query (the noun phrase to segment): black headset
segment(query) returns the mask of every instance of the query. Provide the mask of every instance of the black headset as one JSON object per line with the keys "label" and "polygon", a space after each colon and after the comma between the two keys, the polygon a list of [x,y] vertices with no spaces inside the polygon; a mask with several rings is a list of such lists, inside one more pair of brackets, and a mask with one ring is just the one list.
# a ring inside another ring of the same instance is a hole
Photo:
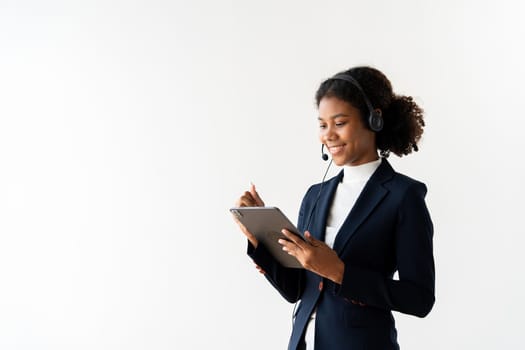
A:
{"label": "black headset", "polygon": [[373,106],[363,89],[356,79],[350,75],[345,73],[341,73],[337,74],[329,79],[337,80],[341,80],[349,82],[355,86],[360,92],[368,108],[369,112],[368,121],[368,125],[371,130],[375,132],[382,131],[384,123],[382,115],[381,110],[374,110]]}

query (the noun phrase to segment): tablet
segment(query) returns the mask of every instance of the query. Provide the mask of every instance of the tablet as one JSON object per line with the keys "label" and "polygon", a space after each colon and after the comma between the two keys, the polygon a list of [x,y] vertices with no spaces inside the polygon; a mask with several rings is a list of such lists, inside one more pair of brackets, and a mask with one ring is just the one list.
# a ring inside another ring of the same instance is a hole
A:
{"label": "tablet", "polygon": [[297,235],[304,240],[298,229],[291,222],[277,207],[238,207],[229,209],[238,219],[257,239],[261,243],[265,246],[276,260],[286,267],[295,268],[303,268],[297,259],[286,252],[282,250],[282,246],[278,242],[279,238],[287,239],[280,230],[286,229]]}

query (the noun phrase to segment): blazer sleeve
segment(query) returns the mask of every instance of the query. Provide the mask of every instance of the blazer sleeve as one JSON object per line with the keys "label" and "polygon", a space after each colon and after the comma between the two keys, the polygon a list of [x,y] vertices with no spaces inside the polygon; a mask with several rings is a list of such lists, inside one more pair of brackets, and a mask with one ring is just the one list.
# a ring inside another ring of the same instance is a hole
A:
{"label": "blazer sleeve", "polygon": [[395,229],[395,250],[399,281],[388,278],[378,272],[346,264],[342,284],[335,286],[335,293],[345,298],[383,309],[392,310],[421,317],[426,316],[433,307],[434,301],[435,275],[433,253],[433,225],[424,200],[426,193],[426,185],[416,182],[407,188],[397,214],[397,223]]}
{"label": "blazer sleeve", "polygon": [[[281,265],[269,252],[263,244],[259,244],[256,249],[249,241],[248,244],[247,254],[251,257],[253,261],[265,271],[265,277],[289,303],[296,303],[301,297],[304,287],[304,269],[292,268],[287,268]],[[308,194],[312,191],[310,187],[303,199],[299,213],[298,224],[298,228],[301,229],[304,224],[305,213]]]}

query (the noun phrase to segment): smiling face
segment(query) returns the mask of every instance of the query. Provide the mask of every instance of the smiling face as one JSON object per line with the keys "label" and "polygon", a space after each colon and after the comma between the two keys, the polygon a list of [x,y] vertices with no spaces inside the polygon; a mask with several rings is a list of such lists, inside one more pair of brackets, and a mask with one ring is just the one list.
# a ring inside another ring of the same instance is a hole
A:
{"label": "smiling face", "polygon": [[334,97],[324,97],[320,100],[319,107],[319,136],[321,143],[325,144],[332,157],[335,164],[339,166],[346,165],[354,166],[364,164],[378,159],[375,137],[375,133],[369,129],[363,122],[360,111],[349,103]]}

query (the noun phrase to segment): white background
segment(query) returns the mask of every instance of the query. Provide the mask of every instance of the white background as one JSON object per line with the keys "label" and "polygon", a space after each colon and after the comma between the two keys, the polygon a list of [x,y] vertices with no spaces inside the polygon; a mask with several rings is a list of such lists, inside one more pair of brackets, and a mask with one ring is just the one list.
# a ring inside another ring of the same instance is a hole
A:
{"label": "white background", "polygon": [[395,168],[428,184],[427,201],[435,224],[436,304],[431,314],[424,319],[396,314],[402,349],[519,349],[525,341],[523,205],[525,172],[521,157],[523,152],[524,50],[523,3],[516,1],[209,1],[0,1],[0,349],[285,349],[290,331],[292,309],[257,272],[245,254],[245,242],[226,211],[253,180],[267,204],[278,205],[294,220],[305,189],[322,177],[326,164],[320,160],[314,93],[322,79],[355,65],[370,64],[384,71],[398,93],[413,95],[426,111],[427,126],[419,153],[404,158],[390,157]]}

